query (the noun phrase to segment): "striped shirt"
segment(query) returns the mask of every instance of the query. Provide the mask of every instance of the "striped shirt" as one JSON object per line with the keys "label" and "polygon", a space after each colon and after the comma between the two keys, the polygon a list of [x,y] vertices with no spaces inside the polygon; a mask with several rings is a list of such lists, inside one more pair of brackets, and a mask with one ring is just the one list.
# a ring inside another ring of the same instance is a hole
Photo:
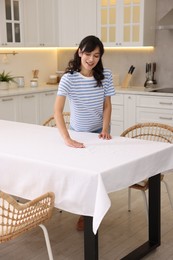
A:
{"label": "striped shirt", "polygon": [[102,128],[103,122],[103,108],[104,100],[106,96],[111,96],[115,94],[114,86],[113,85],[112,74],[110,70],[104,68],[104,77],[105,77],[102,81],[102,87],[98,87],[96,80],[92,77],[84,77],[81,73],[77,72],[72,73],[67,73],[63,75],[59,84],[57,95],[61,96],[65,96],[69,98],[70,112],[71,113],[70,120],[70,124],[72,128],[76,131],[85,132],[91,132],[96,130]]}

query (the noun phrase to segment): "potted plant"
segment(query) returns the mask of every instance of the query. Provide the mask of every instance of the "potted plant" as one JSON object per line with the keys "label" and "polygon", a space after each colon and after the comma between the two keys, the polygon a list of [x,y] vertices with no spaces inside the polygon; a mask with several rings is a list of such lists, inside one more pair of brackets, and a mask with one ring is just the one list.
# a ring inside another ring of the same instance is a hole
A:
{"label": "potted plant", "polygon": [[0,72],[0,90],[7,90],[9,87],[9,83],[11,82],[15,82],[14,78],[9,72],[7,73],[6,74],[4,70],[1,74]]}

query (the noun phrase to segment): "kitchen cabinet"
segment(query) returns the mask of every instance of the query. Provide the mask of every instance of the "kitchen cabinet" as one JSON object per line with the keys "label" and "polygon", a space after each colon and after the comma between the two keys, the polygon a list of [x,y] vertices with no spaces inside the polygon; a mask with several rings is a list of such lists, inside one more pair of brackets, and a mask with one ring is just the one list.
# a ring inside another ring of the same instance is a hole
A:
{"label": "kitchen cabinet", "polygon": [[124,129],[126,129],[131,126],[135,124],[136,122],[136,95],[132,95],[128,94],[126,95],[124,95]]}
{"label": "kitchen cabinet", "polygon": [[49,117],[53,115],[54,111],[53,112],[55,100],[57,93],[57,91],[52,91],[48,92],[40,93],[40,97],[39,112],[40,117],[39,118],[39,124],[41,124],[42,125]]}
{"label": "kitchen cabinet", "polygon": [[111,135],[119,135],[127,128],[132,126],[137,123],[152,122],[156,122],[171,125],[173,125],[173,96],[162,96],[154,95],[136,94],[122,93],[118,93],[111,98],[112,102],[111,128]]}
{"label": "kitchen cabinet", "polygon": [[0,119],[5,120],[17,121],[19,120],[18,109],[18,97],[14,96],[8,96],[0,98]]}
{"label": "kitchen cabinet", "polygon": [[154,29],[155,22],[156,0],[123,0],[99,0],[97,8],[98,10],[98,33],[105,46],[115,47],[128,46],[153,46],[154,44],[155,33]]}
{"label": "kitchen cabinet", "polygon": [[139,122],[157,122],[166,124],[171,125],[173,125],[173,97],[166,97],[158,96],[160,97],[154,96],[137,96],[136,118],[136,121]]}
{"label": "kitchen cabinet", "polygon": [[3,47],[12,47],[10,46],[18,47],[23,46],[23,12],[22,10],[23,6],[23,2],[20,0],[0,0],[0,46]]}
{"label": "kitchen cabinet", "polygon": [[127,128],[131,126],[136,123],[136,97],[135,95],[125,94],[117,94],[111,98],[112,104],[111,126],[111,134],[114,135],[119,135]]}
{"label": "kitchen cabinet", "polygon": [[39,94],[31,94],[33,93],[19,96],[19,109],[18,114],[19,112],[19,121],[22,122],[26,123],[39,124],[39,113],[38,109],[39,98]]}
{"label": "kitchen cabinet", "polygon": [[[43,125],[43,122],[53,114],[53,108],[57,91],[57,89],[51,90],[44,90],[45,87],[41,87],[43,88],[37,92],[37,88],[32,91],[28,88],[28,92],[30,92],[25,94],[20,92],[23,89],[16,89],[16,91],[12,91],[14,94],[10,96],[7,90],[6,94],[0,93],[1,94],[0,101],[0,119],[7,120],[22,122],[26,123],[39,124]],[[68,108],[67,106],[66,110],[66,112]]]}
{"label": "kitchen cabinet", "polygon": [[124,126],[124,99],[123,94],[116,94],[116,95],[111,97],[112,106],[111,123],[111,135],[119,135],[123,132]]}
{"label": "kitchen cabinet", "polygon": [[57,46],[58,32],[57,30],[56,32],[57,22],[57,5],[58,5],[56,0],[30,0],[28,1],[24,1],[23,11],[24,13],[24,22],[25,42],[25,46],[30,47],[50,47]]}
{"label": "kitchen cabinet", "polygon": [[74,47],[78,46],[81,40],[85,37],[89,35],[96,35],[97,22],[96,15],[97,12],[96,7],[96,0],[75,0],[71,1],[67,0],[59,0],[58,3],[58,22],[57,22],[59,26],[59,46],[62,47]]}

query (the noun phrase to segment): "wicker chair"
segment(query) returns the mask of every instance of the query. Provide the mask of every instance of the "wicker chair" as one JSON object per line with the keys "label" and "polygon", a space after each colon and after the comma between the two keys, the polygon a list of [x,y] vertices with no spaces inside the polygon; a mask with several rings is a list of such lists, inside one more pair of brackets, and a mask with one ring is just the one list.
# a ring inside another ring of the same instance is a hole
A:
{"label": "wicker chair", "polygon": [[[158,123],[140,123],[131,127],[124,131],[121,135],[123,137],[134,138],[148,140],[154,141],[163,142],[173,143],[173,127],[164,124]],[[148,206],[146,194],[145,192],[148,188],[148,179],[145,180],[140,182],[129,187],[128,190],[128,210],[131,211],[131,189],[133,189],[140,190],[142,193],[146,207],[147,218],[148,216]],[[161,175],[161,181],[165,184],[169,199],[172,208],[173,210],[173,204],[171,196],[168,185],[164,179],[164,175],[162,173]]]}
{"label": "wicker chair", "polygon": [[[50,117],[50,118],[43,123],[43,126],[56,127],[56,124],[53,116]],[[63,112],[63,115],[64,119],[67,129],[69,129],[70,123],[70,112]]]}
{"label": "wicker chair", "polygon": [[0,191],[0,243],[5,242],[23,234],[24,233],[38,226],[42,228],[44,235],[46,243],[49,259],[53,260],[53,257],[49,237],[46,227],[42,223],[47,220],[50,219],[54,205],[54,193],[49,192],[35,199],[24,204],[18,203],[13,197],[6,193]]}

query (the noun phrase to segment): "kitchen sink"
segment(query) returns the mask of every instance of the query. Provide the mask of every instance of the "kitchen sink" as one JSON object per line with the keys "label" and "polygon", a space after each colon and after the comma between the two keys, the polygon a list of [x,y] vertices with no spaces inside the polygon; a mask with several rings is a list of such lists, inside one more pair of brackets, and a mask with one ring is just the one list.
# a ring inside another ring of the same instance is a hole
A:
{"label": "kitchen sink", "polygon": [[154,92],[163,93],[173,93],[173,88],[159,88],[161,89],[156,89],[150,90],[150,92]]}

